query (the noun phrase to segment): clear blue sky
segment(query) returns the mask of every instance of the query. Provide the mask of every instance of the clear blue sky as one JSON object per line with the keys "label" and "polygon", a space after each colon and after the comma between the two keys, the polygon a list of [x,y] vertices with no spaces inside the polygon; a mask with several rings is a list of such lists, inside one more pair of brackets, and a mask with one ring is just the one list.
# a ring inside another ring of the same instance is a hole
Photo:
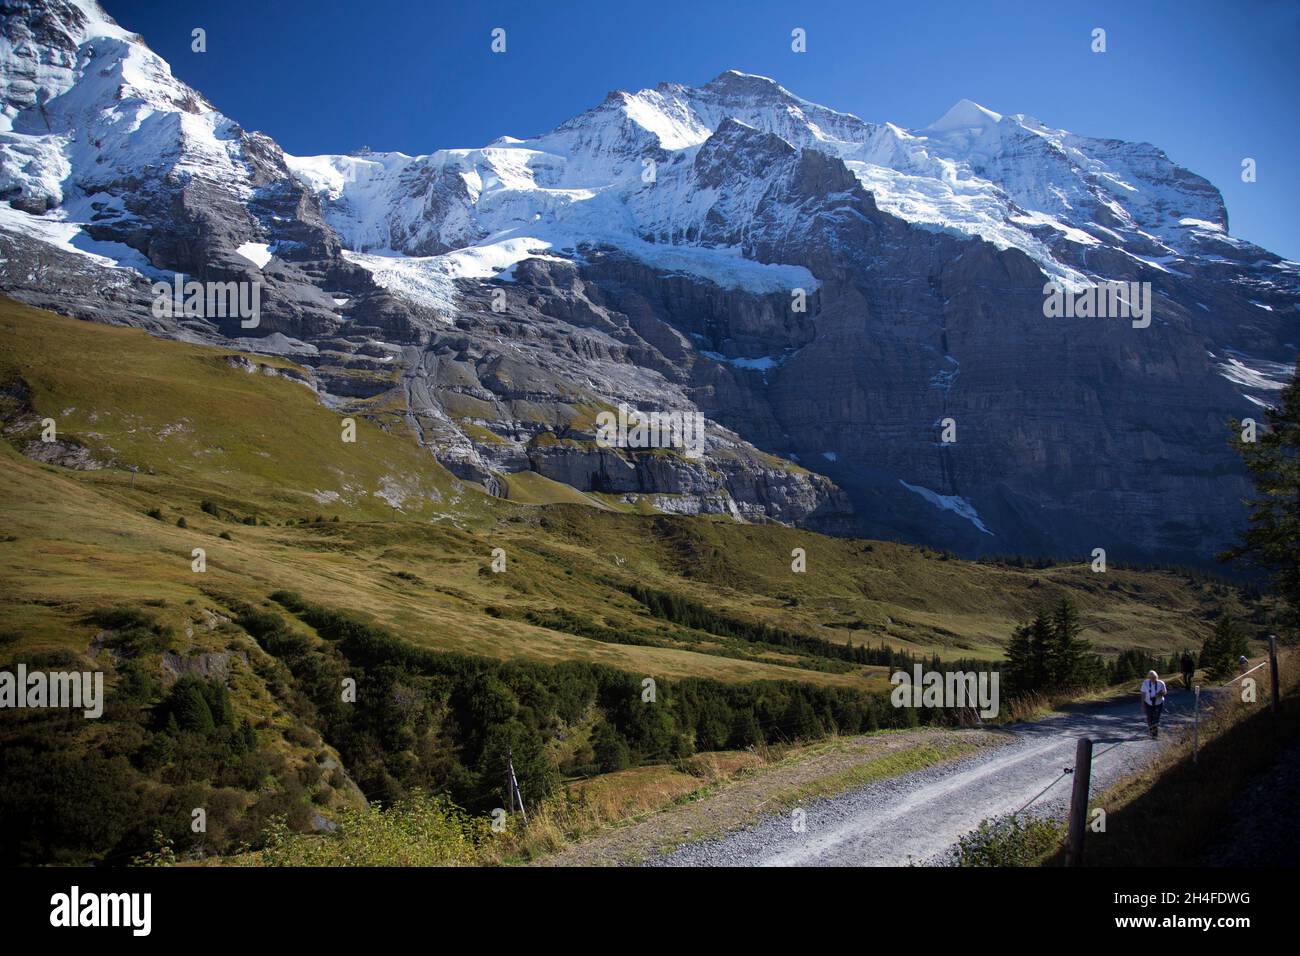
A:
{"label": "clear blue sky", "polygon": [[[229,0],[213,3],[155,0],[101,0],[120,24],[142,34],[182,77],[245,127],[269,133],[291,154],[346,152],[360,146],[411,153],[482,145],[499,135],[535,135],[600,102],[611,89],[639,89],[665,80],[699,85],[728,68],[770,76],[800,96],[872,121],[919,128],[964,96],[1004,114],[1022,112],[1077,133],[1156,143],[1178,162],[1211,180],[1225,195],[1232,232],[1296,260],[1300,252],[1300,0],[1126,0],[1122,2],[923,2],[919,0],[803,2],[679,0],[553,0],[549,2],[445,2],[434,0]],[[1108,52],[1096,55],[1089,50],[1092,28],[1106,28]],[[1241,159],[1250,156],[1258,163],[1258,182],[1241,183]],[[507,54],[490,53],[490,30],[507,29]],[[790,30],[807,29],[808,53],[790,52]],[[190,52],[192,28],[207,29],[207,53]]]}

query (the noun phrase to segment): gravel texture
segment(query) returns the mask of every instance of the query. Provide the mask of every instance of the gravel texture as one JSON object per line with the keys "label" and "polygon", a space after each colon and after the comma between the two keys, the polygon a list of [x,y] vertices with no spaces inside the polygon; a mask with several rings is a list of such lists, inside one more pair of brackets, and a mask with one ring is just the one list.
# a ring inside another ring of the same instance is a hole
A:
{"label": "gravel texture", "polygon": [[647,864],[663,866],[876,866],[943,863],[960,837],[975,828],[981,820],[1016,811],[1033,800],[1029,812],[1064,817],[1068,810],[1073,778],[1062,771],[1073,766],[1078,738],[1089,736],[1094,744],[1091,792],[1095,794],[1152,762],[1159,751],[1191,729],[1192,694],[1174,690],[1166,706],[1159,740],[1150,739],[1136,700],[1096,707],[1011,728],[1012,743],[955,761],[812,802],[803,808],[805,828],[796,832],[793,813],[765,816],[757,825],[722,837],[688,845]]}

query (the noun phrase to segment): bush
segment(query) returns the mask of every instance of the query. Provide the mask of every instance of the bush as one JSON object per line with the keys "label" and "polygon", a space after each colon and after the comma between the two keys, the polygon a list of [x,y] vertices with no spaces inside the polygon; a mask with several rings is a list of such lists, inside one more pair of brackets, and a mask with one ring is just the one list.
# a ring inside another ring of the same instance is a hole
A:
{"label": "bush", "polygon": [[96,610],[86,617],[88,621],[106,630],[115,632],[106,643],[130,656],[165,650],[171,646],[174,633],[171,628],[157,622],[151,614],[135,607],[123,606],[114,608]]}
{"label": "bush", "polygon": [[1059,847],[1063,837],[1063,829],[1060,823],[1036,817],[1021,818],[1013,815],[983,820],[976,829],[959,839],[956,864],[965,867],[1035,866]]}
{"label": "bush", "polygon": [[169,725],[172,717],[179,731],[193,732],[205,737],[210,736],[219,728],[234,727],[234,715],[226,686],[221,681],[206,681],[186,674],[174,684],[162,712]]}
{"label": "bush", "polygon": [[[853,690],[789,682],[725,684],[703,678],[658,682],[656,703],[645,703],[639,677],[605,666],[575,661],[553,664],[518,661],[507,662],[415,647],[370,624],[310,602],[293,592],[277,591],[270,597],[316,630],[324,644],[289,631],[278,615],[232,601],[239,623],[292,673],[294,710],[337,749],[363,792],[395,800],[412,787],[449,792],[457,803],[476,811],[503,805],[504,754],[511,748],[520,785],[529,802],[545,797],[556,784],[556,773],[545,751],[545,743],[595,710],[604,715],[596,730],[605,767],[666,760],[698,748],[722,748],[734,737],[754,744],[900,725],[917,714],[889,707],[883,697]],[[354,704],[340,704],[338,687],[347,676],[366,689]]]}
{"label": "bush", "polygon": [[148,812],[133,784],[133,776],[129,763],[121,756],[106,758],[94,752],[70,753],[62,740],[49,731],[39,739],[7,740],[0,750],[0,820],[4,820],[4,839],[0,841],[0,866],[40,863],[46,865],[79,863],[116,855],[130,838],[133,828]]}
{"label": "bush", "polygon": [[591,744],[596,766],[600,773],[609,773],[627,768],[631,763],[631,751],[626,742],[614,727],[602,720],[593,731]]}
{"label": "bush", "polygon": [[1238,671],[1238,658],[1248,655],[1248,642],[1245,633],[1229,614],[1222,614],[1216,624],[1214,632],[1204,643],[1199,662],[1200,666],[1206,670],[1211,680],[1224,682]]}
{"label": "bush", "polygon": [[210,709],[200,689],[192,682],[182,680],[173,690],[171,705],[177,724],[181,730],[191,731],[206,736],[214,732],[216,724]]}
{"label": "bush", "polygon": [[282,819],[273,819],[267,829],[265,849],[259,854],[256,863],[271,866],[467,866],[478,863],[478,846],[492,837],[489,821],[472,819],[443,798],[432,797],[419,790],[414,790],[385,809],[376,804],[363,810],[340,811],[337,830],[333,835],[322,836],[293,833]]}

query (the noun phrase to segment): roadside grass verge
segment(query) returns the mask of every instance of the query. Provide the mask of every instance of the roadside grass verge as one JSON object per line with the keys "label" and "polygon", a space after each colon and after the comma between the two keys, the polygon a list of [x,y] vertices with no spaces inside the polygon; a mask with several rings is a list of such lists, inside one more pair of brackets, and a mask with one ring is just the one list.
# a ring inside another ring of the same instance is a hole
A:
{"label": "roadside grass verge", "polygon": [[[1261,670],[1257,703],[1242,702],[1238,684],[1203,692],[1198,759],[1192,763],[1193,740],[1190,732],[1145,769],[1122,780],[1089,800],[1083,864],[1090,866],[1195,866],[1222,834],[1231,802],[1255,775],[1268,767],[1286,743],[1300,734],[1300,654],[1285,651],[1279,654],[1280,698],[1276,733],[1269,711],[1268,668]],[[1011,814],[985,820],[959,841],[952,860],[955,866],[1063,866],[1066,860],[1066,821]],[[1058,707],[1044,699],[1028,702],[1023,718]],[[1105,831],[1095,832],[1091,827],[1096,809],[1105,810]]]}
{"label": "roadside grass verge", "polygon": [[[841,736],[806,745],[761,747],[752,751],[697,755],[690,773],[699,775],[695,788],[679,776],[680,793],[664,797],[638,813],[628,813],[629,801],[644,799],[643,781],[632,784],[620,805],[610,805],[608,793],[570,799],[567,806],[558,798],[544,806],[521,840],[507,850],[520,860],[537,860],[545,864],[584,865],[633,862],[751,825],[762,817],[863,786],[955,760],[998,742],[999,735],[967,731],[888,730],[868,735]],[[629,774],[625,771],[591,781],[596,789]],[[660,767],[659,786],[683,768]]]}
{"label": "roadside grass verge", "polygon": [[[1262,670],[1257,703],[1242,703],[1238,683],[1215,693],[1212,708],[1203,703],[1198,761],[1193,764],[1191,734],[1162,756],[1155,765],[1111,787],[1090,801],[1090,812],[1098,806],[1106,811],[1106,832],[1085,834],[1084,863],[1090,866],[1197,866],[1204,854],[1221,836],[1231,803],[1255,774],[1266,770],[1286,743],[1300,734],[1300,654],[1293,652],[1279,654],[1281,692],[1276,731],[1270,714],[1267,668]],[[1046,865],[1063,865],[1064,848],[1047,858]]]}
{"label": "roadside grass verge", "polygon": [[926,769],[970,755],[981,749],[984,744],[973,741],[955,741],[934,744],[926,743],[904,750],[888,754],[830,775],[818,778],[807,783],[779,791],[772,797],[773,809],[789,808],[814,800],[830,797],[883,780]]}
{"label": "roadside grass verge", "polygon": [[1066,834],[1065,827],[1061,822],[1041,817],[1021,817],[1011,814],[983,821],[975,830],[961,838],[955,851],[954,865],[961,867],[1017,867],[1038,866],[1059,848]]}

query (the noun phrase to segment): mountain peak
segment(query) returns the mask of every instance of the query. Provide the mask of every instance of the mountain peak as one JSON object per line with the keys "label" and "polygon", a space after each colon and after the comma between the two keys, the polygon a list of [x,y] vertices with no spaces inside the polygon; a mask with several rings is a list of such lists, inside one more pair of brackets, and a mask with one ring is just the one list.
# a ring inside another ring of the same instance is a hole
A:
{"label": "mountain peak", "polygon": [[740,93],[772,95],[789,95],[787,91],[771,78],[730,69],[723,72],[703,86],[704,89],[717,92]]}
{"label": "mountain peak", "polygon": [[985,129],[995,125],[1001,121],[1004,116],[963,97],[939,119],[925,128],[925,131],[939,133],[975,129]]}

